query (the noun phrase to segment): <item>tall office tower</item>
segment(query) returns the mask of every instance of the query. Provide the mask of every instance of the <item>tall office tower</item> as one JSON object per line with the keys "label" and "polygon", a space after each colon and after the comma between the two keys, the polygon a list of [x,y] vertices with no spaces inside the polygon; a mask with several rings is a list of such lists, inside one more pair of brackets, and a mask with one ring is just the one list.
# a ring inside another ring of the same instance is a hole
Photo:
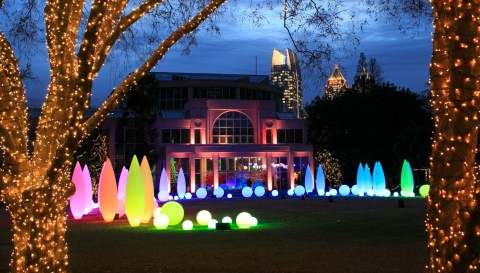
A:
{"label": "tall office tower", "polygon": [[339,69],[338,64],[335,64],[335,67],[327,82],[325,86],[324,92],[324,96],[329,99],[331,99],[335,97],[343,94],[349,87],[349,86],[346,80],[342,74]]}
{"label": "tall office tower", "polygon": [[302,87],[300,65],[297,55],[291,50],[287,48],[286,51],[287,55],[285,55],[278,50],[274,49],[272,54],[271,79],[274,85],[280,87],[283,91],[282,105],[283,111],[293,113],[298,118],[303,118],[303,108]]}

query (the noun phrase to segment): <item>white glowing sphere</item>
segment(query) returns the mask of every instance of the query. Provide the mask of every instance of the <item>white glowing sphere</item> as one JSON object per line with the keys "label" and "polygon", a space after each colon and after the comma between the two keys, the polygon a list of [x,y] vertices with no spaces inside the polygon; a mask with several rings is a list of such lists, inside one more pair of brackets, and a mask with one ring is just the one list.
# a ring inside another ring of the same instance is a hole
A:
{"label": "white glowing sphere", "polygon": [[288,197],[289,196],[293,196],[294,192],[294,190],[293,189],[289,189],[287,192]]}
{"label": "white glowing sphere", "polygon": [[192,194],[189,192],[188,191],[185,195],[185,199],[187,199],[188,200],[192,198]]}
{"label": "white glowing sphere", "polygon": [[236,218],[236,223],[239,228],[243,229],[250,228],[252,221],[252,216],[247,212],[242,212],[238,214]]}
{"label": "white glowing sphere", "polygon": [[222,218],[222,223],[232,223],[232,221],[231,217],[227,216],[226,216]]}
{"label": "white glowing sphere", "polygon": [[227,198],[232,198],[232,194],[228,193],[230,194],[227,194]]}
{"label": "white glowing sphere", "polygon": [[247,198],[252,196],[253,192],[252,188],[247,186],[248,187],[244,187],[242,190],[242,194],[244,197],[248,197]]}
{"label": "white glowing sphere", "polygon": [[409,197],[415,197],[415,196],[414,192],[410,192]]}
{"label": "white glowing sphere", "polygon": [[357,185],[353,185],[351,188],[351,193],[354,195],[359,195],[358,187]]}
{"label": "white glowing sphere", "polygon": [[335,189],[331,189],[329,190],[330,196],[336,196],[338,193],[339,192]]}
{"label": "white glowing sphere", "polygon": [[374,190],[373,189],[369,189],[367,192],[367,195],[370,196],[374,196]]}
{"label": "white glowing sphere", "polygon": [[153,213],[153,217],[155,217],[160,214],[161,214],[161,207],[158,207],[154,209]]}
{"label": "white glowing sphere", "polygon": [[346,196],[350,194],[350,187],[347,185],[341,185],[339,188],[339,192],[341,196]]}
{"label": "white glowing sphere", "polygon": [[205,188],[199,188],[198,190],[197,188],[196,194],[197,198],[203,199],[204,198],[207,196],[207,192]]}
{"label": "white glowing sphere", "polygon": [[399,196],[398,192],[394,192],[393,195],[394,197],[398,197]]}
{"label": "white glowing sphere", "polygon": [[168,198],[168,200],[173,200],[173,196],[169,195]]}
{"label": "white glowing sphere", "polygon": [[212,216],[210,212],[206,210],[202,210],[197,213],[196,219],[199,224],[203,226],[208,225],[209,222],[212,218]]}
{"label": "white glowing sphere", "polygon": [[193,226],[193,225],[192,221],[188,220],[185,220],[182,224],[182,228],[185,230],[192,230]]}
{"label": "white glowing sphere", "polygon": [[179,200],[179,197],[178,196],[174,196],[173,199],[175,200]]}
{"label": "white glowing sphere", "polygon": [[220,187],[218,187],[214,189],[213,194],[218,198],[219,198],[223,197],[224,193],[224,190]]}
{"label": "white glowing sphere", "polygon": [[296,186],[294,190],[295,194],[295,195],[300,196],[304,195],[305,193],[305,188],[301,185],[297,185],[299,186]]}
{"label": "white glowing sphere", "polygon": [[359,195],[361,197],[362,197],[366,194],[363,192],[359,192],[358,196]]}
{"label": "white glowing sphere", "polygon": [[167,215],[160,213],[158,213],[158,214],[154,216],[154,221],[153,221],[155,228],[160,229],[164,229],[168,227],[169,223],[169,218]]}
{"label": "white glowing sphere", "polygon": [[160,191],[158,194],[158,199],[162,202],[166,202],[167,200],[168,202],[169,196],[168,192],[164,191]]}
{"label": "white glowing sphere", "polygon": [[208,222],[208,228],[211,229],[216,229],[216,224],[219,222],[217,221],[218,220],[212,219]]}
{"label": "white glowing sphere", "polygon": [[277,197],[279,193],[278,192],[277,190],[273,190],[271,193],[273,197]]}
{"label": "white glowing sphere", "polygon": [[390,190],[386,189],[385,188],[383,196],[386,197],[390,197],[391,195],[391,194]]}
{"label": "white glowing sphere", "polygon": [[317,191],[319,196],[321,196],[325,195],[325,190],[323,189],[318,189]]}
{"label": "white glowing sphere", "polygon": [[257,226],[258,225],[258,221],[257,218],[252,216],[251,218],[252,222],[251,220],[251,226]]}
{"label": "white glowing sphere", "polygon": [[254,192],[257,197],[261,197],[265,195],[265,188],[262,186],[257,186],[254,191]]}
{"label": "white glowing sphere", "polygon": [[327,196],[331,196],[331,194],[330,191],[326,192],[325,196],[326,195]]}

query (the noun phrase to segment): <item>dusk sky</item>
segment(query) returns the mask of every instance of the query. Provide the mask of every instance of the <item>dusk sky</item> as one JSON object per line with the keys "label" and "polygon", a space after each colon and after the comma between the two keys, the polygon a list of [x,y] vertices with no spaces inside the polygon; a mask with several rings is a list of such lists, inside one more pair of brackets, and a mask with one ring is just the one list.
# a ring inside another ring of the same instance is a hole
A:
{"label": "dusk sky", "polygon": [[[243,74],[261,74],[268,75],[270,71],[271,56],[273,47],[285,53],[285,47],[293,48],[283,27],[283,22],[278,15],[273,15],[263,27],[254,27],[250,24],[245,22],[220,22],[221,34],[217,35],[202,32],[198,34],[198,45],[192,48],[189,55],[183,55],[180,46],[174,46],[153,71],[172,72],[216,73]],[[352,85],[358,59],[360,53],[364,52],[367,58],[376,58],[384,73],[384,79],[399,86],[409,88],[413,91],[420,92],[427,89],[428,75],[428,69],[431,53],[431,28],[419,29],[414,35],[401,33],[395,24],[390,24],[383,20],[379,20],[366,26],[363,32],[358,33],[362,43],[348,57],[338,51],[326,74],[330,74],[335,62],[339,63],[341,70],[348,82]],[[121,79],[117,74],[124,68],[107,63],[104,67],[94,85],[94,90],[92,100],[92,106],[99,106]],[[48,64],[44,57],[33,58],[35,72],[41,82],[27,85],[27,96],[30,106],[38,107],[42,104],[48,80]],[[319,77],[317,72],[302,71],[304,86],[304,101],[307,102],[317,95],[323,95],[323,87],[325,79]],[[135,67],[135,61],[130,61],[131,67]]]}

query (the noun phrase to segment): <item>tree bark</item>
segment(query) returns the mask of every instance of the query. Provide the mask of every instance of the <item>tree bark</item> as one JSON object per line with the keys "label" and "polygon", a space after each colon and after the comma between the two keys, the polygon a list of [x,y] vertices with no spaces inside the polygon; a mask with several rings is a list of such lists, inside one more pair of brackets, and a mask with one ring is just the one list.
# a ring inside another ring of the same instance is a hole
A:
{"label": "tree bark", "polygon": [[430,71],[431,79],[432,103],[434,110],[435,129],[431,161],[431,187],[429,192],[426,223],[429,240],[429,262],[427,268],[427,272],[478,272],[480,249],[480,231],[479,190],[474,176],[475,156],[477,150],[479,97],[478,72],[478,31],[479,25],[477,17],[478,3],[456,1],[456,3],[437,1],[432,1],[434,16],[434,28],[433,51]]}

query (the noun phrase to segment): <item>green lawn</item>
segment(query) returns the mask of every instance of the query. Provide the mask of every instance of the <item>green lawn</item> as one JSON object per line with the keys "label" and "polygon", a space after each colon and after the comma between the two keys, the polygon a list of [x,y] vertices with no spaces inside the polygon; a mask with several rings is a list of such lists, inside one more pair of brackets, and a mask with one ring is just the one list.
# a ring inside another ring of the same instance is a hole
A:
{"label": "green lawn", "polygon": [[[426,237],[424,224],[425,212],[425,199],[405,199],[406,208],[398,208],[396,198],[334,198],[334,203],[329,203],[326,198],[309,197],[304,200],[297,198],[208,199],[182,201],[187,218],[195,222],[196,212],[207,208],[217,220],[227,215],[234,219],[239,212],[246,211],[259,219],[259,226],[248,230],[217,231],[194,227],[194,231],[184,231],[179,227],[157,230],[150,224],[135,228],[130,227],[126,219],[117,220],[112,223],[104,223],[99,215],[87,215],[81,221],[69,220],[67,239],[69,244],[71,268],[73,272],[131,273],[138,272],[168,273],[185,272],[322,272],[330,273],[341,272],[401,272],[422,273],[427,258]],[[3,211],[0,215],[0,272],[7,272],[11,245],[8,240],[11,234]]]}

